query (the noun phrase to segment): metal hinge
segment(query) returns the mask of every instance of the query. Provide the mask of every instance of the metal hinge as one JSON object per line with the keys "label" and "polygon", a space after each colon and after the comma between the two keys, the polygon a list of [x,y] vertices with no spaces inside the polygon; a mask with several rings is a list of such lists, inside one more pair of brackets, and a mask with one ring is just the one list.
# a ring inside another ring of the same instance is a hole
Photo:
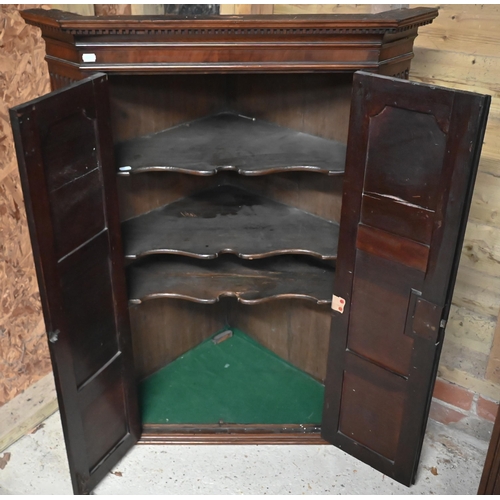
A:
{"label": "metal hinge", "polygon": [[59,337],[60,331],[60,330],[57,329],[57,330],[49,332],[48,334],[49,340],[52,343],[58,342],[57,341]]}

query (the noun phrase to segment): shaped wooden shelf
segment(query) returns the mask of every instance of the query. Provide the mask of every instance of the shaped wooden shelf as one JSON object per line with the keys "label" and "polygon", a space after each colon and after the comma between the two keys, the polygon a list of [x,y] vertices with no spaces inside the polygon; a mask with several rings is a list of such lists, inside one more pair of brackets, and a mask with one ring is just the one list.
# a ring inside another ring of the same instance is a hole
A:
{"label": "shaped wooden shelf", "polygon": [[239,258],[254,259],[283,254],[306,254],[322,259],[336,259],[339,225],[296,208],[265,198],[230,185],[225,185],[193,195],[124,222],[122,228],[125,256],[131,259],[153,254],[176,254],[205,259],[213,259],[224,253],[236,254]]}
{"label": "shaped wooden shelf", "polygon": [[241,260],[230,254],[214,260],[197,260],[179,256],[155,256],[135,262],[128,267],[129,303],[134,304],[157,298],[178,298],[200,303],[211,304],[218,302],[221,297],[234,297],[244,304],[253,304],[281,298],[297,298],[310,300],[320,304],[330,303],[333,291],[334,269],[330,262],[315,261],[307,257],[287,256],[273,257],[256,261]]}
{"label": "shaped wooden shelf", "polygon": [[287,171],[312,171],[332,175],[344,174],[346,146],[339,142],[303,133],[267,122],[230,113],[223,113],[182,124],[155,134],[126,141],[116,146],[115,153],[120,175],[152,171],[171,171],[208,176],[224,170],[235,171],[242,175],[254,176]]}

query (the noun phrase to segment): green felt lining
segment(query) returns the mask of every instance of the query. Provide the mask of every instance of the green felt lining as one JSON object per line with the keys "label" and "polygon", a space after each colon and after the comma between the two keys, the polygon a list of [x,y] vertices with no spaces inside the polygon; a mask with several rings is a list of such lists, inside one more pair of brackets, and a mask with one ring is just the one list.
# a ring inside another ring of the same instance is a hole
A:
{"label": "green felt lining", "polygon": [[239,330],[233,329],[233,337],[215,345],[210,338],[184,354],[143,381],[140,388],[142,419],[144,424],[214,424],[222,422],[244,424],[320,424],[325,387],[307,374],[276,355]]}

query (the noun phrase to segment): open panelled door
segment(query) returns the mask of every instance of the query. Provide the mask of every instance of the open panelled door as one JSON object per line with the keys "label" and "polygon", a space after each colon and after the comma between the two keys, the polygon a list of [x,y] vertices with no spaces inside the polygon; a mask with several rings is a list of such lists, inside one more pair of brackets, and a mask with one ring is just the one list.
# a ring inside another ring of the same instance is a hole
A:
{"label": "open panelled door", "polygon": [[362,72],[354,74],[353,91],[335,289],[335,295],[346,300],[343,313],[333,313],[322,429],[322,437],[343,450],[407,486],[413,483],[419,459],[446,321],[449,311],[490,100],[487,96],[435,87]]}
{"label": "open panelled door", "polygon": [[12,109],[11,117],[40,290],[71,474],[75,493],[88,493],[138,439],[140,432],[136,389],[132,365],[131,341],[119,224],[113,149],[110,127],[107,76],[98,74],[73,85]]}

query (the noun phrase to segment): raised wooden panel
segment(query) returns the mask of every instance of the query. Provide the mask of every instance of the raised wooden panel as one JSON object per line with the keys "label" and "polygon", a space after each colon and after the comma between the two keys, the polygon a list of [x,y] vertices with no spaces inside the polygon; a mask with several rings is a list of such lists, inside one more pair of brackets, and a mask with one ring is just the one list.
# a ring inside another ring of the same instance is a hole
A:
{"label": "raised wooden panel", "polygon": [[419,243],[429,243],[432,235],[433,211],[425,209],[416,205],[382,195],[365,193],[362,200],[361,215],[361,222],[366,225],[397,234],[404,238],[411,239]]}
{"label": "raised wooden panel", "polygon": [[[434,210],[437,202],[437,194],[440,188],[439,184],[446,143],[446,136],[437,123],[435,115],[420,113],[391,106],[385,106],[381,112],[370,118],[368,133],[366,176],[364,182],[364,192],[385,196],[391,199],[423,208]],[[445,112],[441,119],[446,127],[448,117]]]}
{"label": "raised wooden panel", "polygon": [[360,224],[357,237],[356,248],[360,250],[386,259],[395,261],[405,265],[419,270],[425,272],[427,268],[429,253],[429,247],[407,238],[403,238],[384,230]]}
{"label": "raised wooden panel", "polygon": [[[413,339],[403,334],[407,319],[407,307],[412,287],[420,288],[424,277],[422,271],[394,262],[388,257],[383,258],[358,250],[354,277],[351,308],[350,333],[348,339],[348,349],[373,361],[391,371],[408,377],[413,351]],[[365,313],[370,310],[370,314]]]}
{"label": "raised wooden panel", "polygon": [[[354,78],[339,245],[334,294],[346,300],[343,313],[335,315],[332,322],[322,430],[322,437],[404,484],[410,485],[415,477],[447,318],[449,311],[489,106],[490,97],[439,88],[358,72]],[[388,223],[394,213],[394,226]]]}
{"label": "raised wooden panel", "polygon": [[128,317],[117,199],[107,96],[107,77],[101,74],[13,109],[11,114],[40,290],[71,474],[75,493],[88,493],[138,439],[140,432]]}
{"label": "raised wooden panel", "polygon": [[91,475],[101,462],[114,452],[118,445],[126,440],[129,435],[129,425],[126,404],[124,397],[125,390],[123,376],[123,358],[119,352],[111,363],[104,366],[103,370],[99,372],[91,384],[87,384],[79,392],[79,408],[82,415],[83,431],[86,436],[91,436],[99,428],[99,439],[86,439],[85,442]]}
{"label": "raised wooden panel", "polygon": [[[44,166],[45,164],[49,192],[59,189],[69,182],[73,181],[99,167],[98,160],[97,144],[95,136],[95,116],[88,116],[82,108],[75,113],[57,121],[46,129],[42,134]],[[67,144],[67,148],[60,148],[61,141]]]}
{"label": "raised wooden panel", "polygon": [[106,312],[113,309],[112,283],[107,255],[109,242],[107,232],[101,232],[98,236],[78,251],[70,255],[59,264],[59,270],[61,274],[61,286],[63,305],[67,319],[67,327],[71,332],[70,341],[76,385],[79,387],[111,359],[115,356],[119,349],[117,335],[111,336],[106,333],[116,329],[115,318]]}
{"label": "raised wooden panel", "polygon": [[61,259],[75,248],[87,242],[105,228],[106,221],[103,209],[93,210],[96,206],[102,205],[104,196],[101,173],[97,170],[93,170],[89,174],[82,177],[76,178],[74,182],[67,183],[55,192],[49,194],[52,219],[55,230],[55,242],[57,257]]}
{"label": "raised wooden panel", "polygon": [[386,371],[350,354],[346,360],[346,368],[342,390],[342,397],[343,403],[340,414],[339,432],[361,444],[372,449],[380,455],[392,461],[396,458],[401,429],[406,392],[405,382],[403,378],[393,377]]}

